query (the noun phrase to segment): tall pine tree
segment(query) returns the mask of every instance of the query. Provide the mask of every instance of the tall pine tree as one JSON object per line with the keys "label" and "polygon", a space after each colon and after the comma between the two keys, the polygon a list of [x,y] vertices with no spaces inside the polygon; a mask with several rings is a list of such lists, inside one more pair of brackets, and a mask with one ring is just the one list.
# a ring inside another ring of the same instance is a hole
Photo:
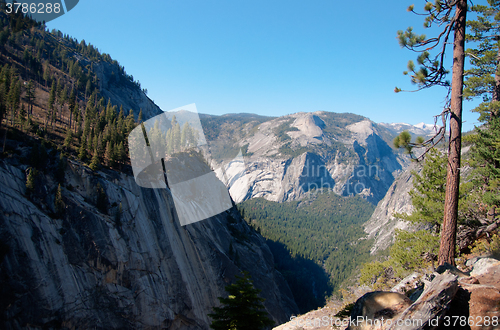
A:
{"label": "tall pine tree", "polygon": [[[453,55],[452,78],[450,89],[449,107],[442,113],[449,115],[449,123],[450,137],[448,149],[447,175],[444,212],[439,255],[438,260],[439,264],[449,263],[455,265],[455,253],[458,212],[461,152],[463,86],[465,57],[465,39],[467,4],[467,0],[436,0],[435,3],[427,2],[424,7],[425,16],[424,27],[428,28],[434,25],[445,26],[437,37],[428,38],[424,35],[416,35],[410,27],[404,32],[398,30],[398,37],[401,46],[420,53],[417,59],[420,68],[416,69],[414,62],[409,60],[407,74],[411,74],[411,81],[418,85],[420,89],[436,86],[450,86],[445,78],[448,72],[445,67],[446,46],[453,40]],[[430,50],[437,50],[437,54],[431,57]],[[413,4],[407,10],[414,12]],[[396,93],[402,90],[396,87]]]}
{"label": "tall pine tree", "polygon": [[467,35],[467,40],[477,44],[477,48],[467,49],[467,55],[470,59],[471,68],[465,71],[465,84],[464,95],[468,100],[477,97],[482,97],[484,102],[472,111],[480,113],[479,121],[486,122],[493,116],[497,116],[500,109],[500,72],[498,67],[500,59],[500,1],[496,0],[488,0],[488,5],[473,5],[471,10],[477,14],[477,19],[466,22],[470,29],[471,33]]}
{"label": "tall pine tree", "polygon": [[473,182],[475,183],[473,191],[479,196],[479,203],[483,204],[478,209],[488,208],[488,214],[495,218],[496,208],[500,206],[499,188],[500,182],[500,155],[498,151],[500,146],[500,23],[500,0],[488,0],[486,5],[475,5],[471,8],[477,15],[476,19],[467,22],[471,32],[466,38],[478,46],[474,49],[468,49],[467,53],[470,58],[471,68],[465,72],[466,76],[464,95],[469,99],[482,96],[483,102],[472,111],[480,113],[479,121],[483,123],[482,127],[476,128],[474,137],[470,163],[475,168]]}

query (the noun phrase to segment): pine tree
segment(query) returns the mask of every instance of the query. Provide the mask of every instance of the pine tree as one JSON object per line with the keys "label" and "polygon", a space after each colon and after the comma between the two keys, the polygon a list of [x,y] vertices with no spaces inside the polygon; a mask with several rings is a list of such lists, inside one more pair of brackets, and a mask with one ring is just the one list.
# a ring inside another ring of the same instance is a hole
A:
{"label": "pine tree", "polygon": [[[450,114],[449,124],[450,136],[448,148],[447,177],[443,223],[441,233],[441,239],[438,264],[448,263],[454,265],[455,261],[456,232],[457,228],[460,173],[463,87],[465,56],[465,39],[467,4],[467,0],[436,0],[434,4],[428,1],[424,7],[425,15],[424,27],[430,27],[434,25],[445,26],[437,38],[428,38],[424,35],[416,35],[410,27],[404,32],[398,30],[399,45],[421,53],[416,60],[421,67],[417,70],[413,61],[409,61],[408,70],[404,74],[410,74],[412,82],[418,84],[419,89],[427,88],[438,85],[448,87],[449,85],[445,78],[448,72],[444,66],[444,60],[446,47],[453,32],[453,56],[452,79],[450,89],[449,110],[443,111],[442,115]],[[438,49],[438,54],[432,58],[430,52],[434,49]],[[414,12],[413,4],[407,10]],[[396,87],[395,92],[402,91]],[[444,129],[442,133],[444,138]]]}
{"label": "pine tree", "polygon": [[94,134],[92,140],[92,147],[91,145],[92,150],[96,150],[98,147],[99,143],[97,131],[94,131]]}
{"label": "pine tree", "polygon": [[29,116],[32,115],[33,107],[33,102],[35,98],[35,89],[34,84],[32,80],[29,80],[28,84],[26,86],[26,97],[28,100],[28,119],[30,118]]}
{"label": "pine tree", "polygon": [[143,115],[142,110],[141,108],[138,116],[138,120],[137,121],[139,124],[142,123],[143,119]]}
{"label": "pine tree", "polygon": [[92,84],[91,79],[87,79],[86,87],[85,92],[85,98],[87,102],[88,96],[91,92],[92,88]]}
{"label": "pine tree", "polygon": [[68,100],[68,92],[66,84],[59,94],[58,101],[58,102],[60,105],[60,121],[62,121],[63,111],[64,113],[64,107],[66,103]]}
{"label": "pine tree", "polygon": [[52,84],[51,89],[49,93],[48,104],[47,104],[49,111],[47,112],[47,116],[45,124],[45,127],[47,127],[47,124],[49,120],[52,126],[52,124],[54,117],[54,112],[55,110],[54,105],[56,97],[56,87],[54,82],[52,82]]}
{"label": "pine tree", "polygon": [[95,149],[93,155],[91,162],[89,166],[91,170],[95,172],[98,169],[99,165],[99,160],[98,156],[97,149]]}
{"label": "pine tree", "polygon": [[473,145],[470,160],[475,170],[475,175],[473,180],[474,184],[474,190],[479,192],[481,201],[491,209],[494,214],[494,207],[500,207],[500,117],[492,116],[486,125],[475,130],[477,135],[474,140],[475,144]]}
{"label": "pine tree", "polygon": [[134,116],[134,113],[132,109],[131,109],[128,114],[126,120],[127,133],[129,133],[135,128],[136,124]]}
{"label": "pine tree", "polygon": [[82,135],[79,151],[78,158],[83,161],[84,160],[87,158],[87,150],[86,152],[87,144],[87,139],[83,136]]}
{"label": "pine tree", "polygon": [[29,171],[28,174],[26,184],[26,192],[29,197],[35,190],[36,178],[36,177],[38,173],[36,169],[31,167],[27,170]]}
{"label": "pine tree", "polygon": [[116,148],[115,152],[116,156],[116,160],[119,162],[124,162],[126,157],[125,149],[124,146],[123,142],[119,142]]}
{"label": "pine tree", "polygon": [[467,49],[467,56],[470,58],[471,68],[465,72],[465,82],[464,97],[471,99],[477,97],[482,97],[484,102],[472,111],[480,113],[479,120],[483,122],[488,121],[492,114],[498,115],[500,108],[500,72],[498,68],[500,57],[500,49],[499,45],[500,37],[500,1],[496,0],[488,0],[488,5],[476,5],[472,6],[472,11],[477,13],[477,19],[466,22],[471,31],[467,36],[467,40],[475,43],[479,43],[475,49]]}
{"label": "pine tree", "polygon": [[180,145],[181,149],[184,149],[187,145],[190,132],[190,127],[188,123],[189,122],[185,122],[182,128],[180,141]]}
{"label": "pine tree", "polygon": [[198,141],[200,137],[199,131],[192,127],[191,128],[190,133],[191,131],[190,138],[190,145],[195,146],[199,145],[198,144]]}
{"label": "pine tree", "polygon": [[111,124],[116,117],[116,107],[112,105],[111,101],[109,98],[106,108],[106,122]]}
{"label": "pine tree", "polygon": [[180,150],[181,142],[181,135],[180,126],[178,122],[177,121],[173,127],[172,134],[172,144],[174,152],[178,152]]}
{"label": "pine tree", "polygon": [[104,149],[102,133],[99,133],[97,143],[97,149],[98,157],[102,157],[104,153]]}
{"label": "pine tree", "polygon": [[21,85],[19,80],[14,76],[12,76],[11,81],[11,87],[7,96],[8,103],[10,107],[11,111],[11,125],[13,126],[16,115],[19,108],[20,103]]}
{"label": "pine tree", "polygon": [[63,145],[66,149],[70,147],[72,142],[73,142],[73,132],[70,127],[66,131],[66,137],[64,139],[64,145]]}
{"label": "pine tree", "polygon": [[55,209],[57,215],[61,215],[61,214],[64,210],[65,204],[62,197],[62,193],[61,184],[59,184],[57,189],[54,201],[54,205]]}
{"label": "pine tree", "polygon": [[213,320],[210,327],[215,330],[260,330],[274,325],[274,323],[267,315],[262,304],[265,299],[259,297],[260,290],[254,288],[248,272],[244,272],[242,276],[236,276],[237,280],[236,283],[226,286],[226,290],[229,295],[227,298],[218,298],[223,307],[213,307],[214,313],[208,314]]}
{"label": "pine tree", "polygon": [[[446,167],[447,157],[435,148],[431,148],[423,163],[421,172],[412,171],[413,179],[413,189],[409,192],[414,210],[410,215],[404,214],[395,214],[394,216],[414,223],[430,225],[432,231],[438,233],[444,216],[444,209],[446,185]],[[460,202],[464,201],[467,195],[463,192],[460,196]],[[465,212],[465,204],[460,203],[460,210]],[[461,186],[461,191],[466,191],[465,184]]]}
{"label": "pine tree", "polygon": [[434,228],[442,223],[444,203],[446,179],[446,157],[442,155],[433,147],[426,157],[420,175],[417,171],[412,171],[413,179],[413,189],[409,192],[414,210],[411,215],[401,214],[396,214],[396,217],[416,223],[425,223],[429,224]]}
{"label": "pine tree", "polygon": [[475,199],[476,209],[489,208],[488,212],[493,218],[500,203],[500,197],[498,197],[499,173],[498,147],[500,106],[500,5],[500,0],[488,0],[488,5],[473,5],[472,9],[477,15],[476,19],[468,22],[471,32],[466,38],[477,45],[477,49],[468,49],[467,53],[470,58],[471,68],[465,72],[466,76],[464,95],[468,99],[482,96],[483,102],[472,111],[480,113],[479,120],[484,123],[483,127],[476,128],[474,135],[470,137],[474,144],[469,162],[474,168],[473,178],[474,186],[471,192],[471,201]]}
{"label": "pine tree", "polygon": [[69,127],[72,128],[73,114],[76,113],[75,108],[77,106],[76,101],[76,96],[74,88],[72,88],[68,101],[68,107],[70,112],[70,116]]}
{"label": "pine tree", "polygon": [[113,145],[109,140],[106,145],[105,153],[104,158],[105,156],[106,164],[109,166],[114,166],[115,160],[115,156],[114,147]]}
{"label": "pine tree", "polygon": [[169,129],[166,134],[166,151],[167,155],[171,155],[174,152],[173,139],[172,135],[173,129]]}
{"label": "pine tree", "polygon": [[45,61],[43,67],[43,79],[45,82],[45,87],[47,87],[47,84],[49,80],[50,80],[52,76],[49,63],[47,62],[49,61]]}

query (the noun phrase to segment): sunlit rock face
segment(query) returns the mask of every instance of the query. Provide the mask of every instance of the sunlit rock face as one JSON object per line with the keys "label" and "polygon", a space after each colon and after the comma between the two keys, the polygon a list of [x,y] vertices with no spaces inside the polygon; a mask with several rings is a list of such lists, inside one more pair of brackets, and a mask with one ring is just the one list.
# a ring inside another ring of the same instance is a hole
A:
{"label": "sunlit rock face", "polygon": [[399,175],[388,190],[386,195],[378,204],[369,220],[365,224],[364,229],[367,234],[369,239],[375,239],[374,244],[370,252],[373,254],[386,249],[394,243],[395,229],[408,230],[413,228],[409,222],[395,217],[396,213],[405,214],[412,214],[413,208],[409,193],[413,187],[413,178],[412,171],[419,171],[420,167],[419,164],[413,164]]}
{"label": "sunlit rock face", "polygon": [[[300,199],[315,191],[328,190],[343,196],[360,195],[375,205],[383,198],[397,175],[406,165],[405,158],[393,151],[388,143],[392,137],[391,132],[362,116],[324,112],[298,113],[276,118],[245,115],[206,116],[202,119],[210,148],[216,151],[213,155],[225,154],[226,158],[213,157],[228,168],[226,178],[220,177],[226,183],[231,182],[232,199],[238,202],[255,197],[263,197],[271,201],[287,201]],[[219,150],[233,150],[233,158],[240,149],[244,150],[243,156],[245,163],[246,175],[241,175],[241,171],[232,171],[239,174],[237,178],[231,176],[230,152],[223,153]],[[212,123],[217,120],[218,126]]]}

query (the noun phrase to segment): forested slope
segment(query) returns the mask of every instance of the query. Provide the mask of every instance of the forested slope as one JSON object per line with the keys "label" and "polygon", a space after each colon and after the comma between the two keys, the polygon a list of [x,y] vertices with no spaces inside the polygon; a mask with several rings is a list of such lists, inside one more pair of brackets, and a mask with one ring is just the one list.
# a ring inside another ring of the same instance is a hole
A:
{"label": "forested slope", "polygon": [[268,201],[262,198],[258,198],[246,201],[238,206],[245,220],[255,228],[267,239],[275,258],[277,268],[285,275],[300,308],[304,311],[310,310],[324,304],[325,297],[338,289],[342,283],[351,276],[358,265],[368,260],[371,241],[363,240],[363,225],[370,217],[374,208],[371,204],[360,197],[341,197],[333,193],[316,193],[303,200],[279,203]]}

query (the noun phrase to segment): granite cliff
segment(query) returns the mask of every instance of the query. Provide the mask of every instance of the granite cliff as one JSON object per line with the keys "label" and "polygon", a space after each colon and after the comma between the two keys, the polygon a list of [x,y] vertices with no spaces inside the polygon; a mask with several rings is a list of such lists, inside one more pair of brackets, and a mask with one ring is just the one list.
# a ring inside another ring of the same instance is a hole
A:
{"label": "granite cliff", "polygon": [[[372,122],[367,118],[353,114],[325,112],[320,111],[312,113],[297,113],[277,118],[252,116],[230,115],[220,116],[203,116],[202,121],[212,153],[217,162],[225,164],[228,177],[225,182],[231,182],[231,194],[236,203],[255,197],[263,197],[268,200],[282,202],[304,198],[309,192],[319,189],[327,189],[343,196],[360,195],[375,205],[382,199],[393,182],[396,175],[403,169],[406,159],[394,152],[388,144],[393,135],[387,129]],[[246,165],[246,175],[235,178],[231,177],[231,164],[227,162],[242,148]]]}
{"label": "granite cliff", "polygon": [[409,193],[413,187],[413,176],[410,171],[418,171],[421,165],[413,162],[405,171],[400,174],[392,184],[384,198],[378,204],[369,220],[365,223],[364,228],[368,239],[375,239],[374,243],[370,251],[371,254],[375,254],[380,251],[385,250],[393,244],[394,240],[394,234],[396,229],[409,230],[411,226],[408,221],[402,220],[394,217],[394,213],[411,214],[413,208]]}
{"label": "granite cliff", "polygon": [[[247,270],[265,299],[265,306],[274,321],[280,324],[298,310],[291,293],[281,274],[275,270],[273,257],[263,238],[245,223],[234,208],[204,221],[182,227],[177,220],[170,191],[139,188],[130,175],[110,170],[105,170],[95,173],[79,162],[67,161],[62,186],[62,210],[54,206],[58,184],[53,175],[40,171],[36,177],[35,190],[30,194],[26,189],[27,166],[20,164],[17,157],[9,157],[0,161],[0,239],[1,243],[0,266],[1,289],[0,296],[0,327],[4,329],[34,328],[101,329],[131,328],[136,329],[208,329],[210,322],[207,315],[218,302],[217,297],[226,295],[224,288],[241,270]],[[22,153],[29,153],[29,148],[18,146]]]}

